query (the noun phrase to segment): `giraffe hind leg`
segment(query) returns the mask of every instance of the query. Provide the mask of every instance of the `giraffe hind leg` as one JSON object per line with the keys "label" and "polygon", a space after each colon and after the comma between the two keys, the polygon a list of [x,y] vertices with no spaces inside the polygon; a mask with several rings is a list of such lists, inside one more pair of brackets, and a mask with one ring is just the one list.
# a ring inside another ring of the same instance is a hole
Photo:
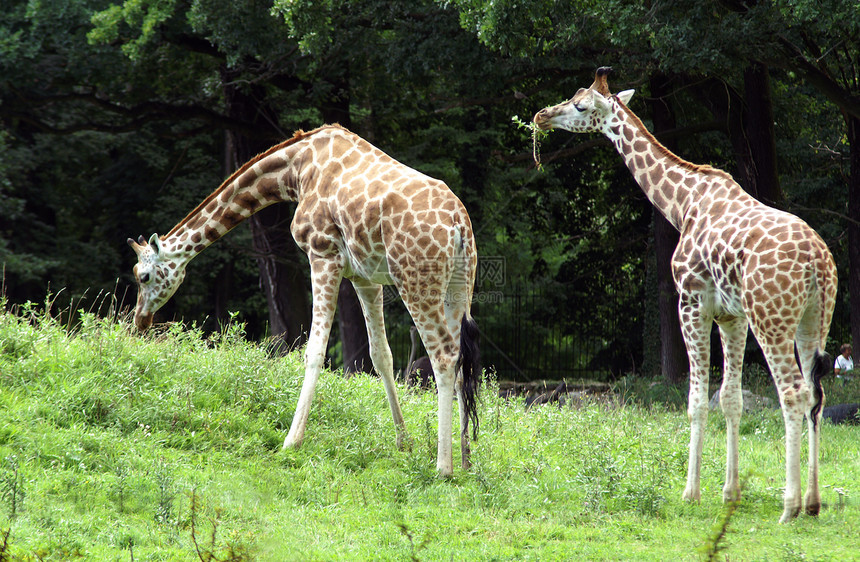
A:
{"label": "giraffe hind leg", "polygon": [[381,285],[370,283],[362,280],[354,279],[353,283],[364,313],[369,338],[370,354],[374,367],[382,380],[397,433],[396,442],[398,449],[411,448],[411,441],[407,433],[398,397],[393,371],[393,359],[386,335],[383,312],[383,289]]}
{"label": "giraffe hind leg", "polygon": [[804,510],[808,515],[816,516],[820,513],[821,501],[819,483],[820,431],[821,412],[824,406],[824,393],[821,387],[821,380],[830,370],[832,363],[829,356],[815,351],[813,359],[813,363],[810,372],[810,377],[813,382],[813,394],[818,394],[818,400],[813,399],[807,415],[808,423],[808,472],[807,489],[804,499]]}
{"label": "giraffe hind leg", "polygon": [[453,472],[452,436],[453,400],[459,351],[458,341],[452,338],[446,322],[441,298],[436,299],[426,298],[422,301],[414,301],[404,297],[405,302],[427,351],[433,368],[436,383],[438,408],[437,453],[437,470],[441,476],[451,476]]}
{"label": "giraffe hind leg", "polygon": [[807,489],[803,503],[805,512],[809,515],[818,515],[821,505],[819,482],[820,420],[825,401],[825,397],[821,382],[822,377],[828,373],[832,364],[828,355],[820,351],[820,345],[823,340],[819,320],[821,311],[815,306],[808,308],[801,320],[795,341],[800,366],[805,381],[811,390],[811,400],[806,414],[808,425],[808,470]]}
{"label": "giraffe hind leg", "polygon": [[765,338],[757,338],[768,363],[778,391],[785,425],[785,466],[786,474],[784,498],[784,510],[779,522],[784,523],[790,521],[799,514],[801,507],[800,461],[801,451],[802,424],[804,416],[809,407],[811,393],[799,369],[795,358],[793,341],[785,338],[778,341],[769,341]]}
{"label": "giraffe hind leg", "polygon": [[465,470],[471,467],[471,448],[469,442],[469,426],[471,425],[473,439],[477,439],[479,422],[477,410],[477,398],[481,374],[479,340],[479,330],[477,324],[469,314],[469,305],[470,285],[463,270],[456,270],[447,288],[444,304],[445,318],[450,338],[457,344],[458,354],[455,369],[455,392],[457,399],[460,425],[461,465]]}
{"label": "giraffe hind leg", "polygon": [[469,444],[469,426],[471,421],[472,429],[472,438],[477,439],[479,424],[477,409],[477,396],[482,372],[480,362],[479,339],[479,330],[474,320],[464,314],[462,320],[460,335],[460,349],[458,361],[459,366],[456,385],[461,427],[461,446],[462,466],[465,470],[471,467],[470,457],[471,451]]}

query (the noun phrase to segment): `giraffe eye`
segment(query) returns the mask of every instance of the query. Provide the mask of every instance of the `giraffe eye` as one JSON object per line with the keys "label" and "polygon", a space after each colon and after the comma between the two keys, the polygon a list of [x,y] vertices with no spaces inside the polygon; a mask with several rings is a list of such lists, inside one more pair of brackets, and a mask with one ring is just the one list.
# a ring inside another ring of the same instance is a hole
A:
{"label": "giraffe eye", "polygon": [[574,103],[573,105],[577,111],[582,112],[586,109],[577,103]]}
{"label": "giraffe eye", "polygon": [[141,284],[145,284],[149,282],[150,278],[150,274],[148,273],[143,273],[140,277],[140,282]]}

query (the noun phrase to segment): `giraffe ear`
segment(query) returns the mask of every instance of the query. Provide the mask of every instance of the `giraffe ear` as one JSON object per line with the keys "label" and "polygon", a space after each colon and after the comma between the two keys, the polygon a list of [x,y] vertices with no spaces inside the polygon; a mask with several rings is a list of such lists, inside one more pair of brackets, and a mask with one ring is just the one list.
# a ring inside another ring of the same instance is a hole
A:
{"label": "giraffe ear", "polygon": [[631,89],[627,90],[621,92],[617,94],[617,98],[625,105],[627,105],[629,101],[632,97],[635,91],[635,90]]}
{"label": "giraffe ear", "polygon": [[591,90],[592,98],[592,103],[594,108],[602,112],[606,112],[610,109],[608,100],[601,94],[594,90]]}
{"label": "giraffe ear", "polygon": [[149,244],[153,249],[156,254],[160,253],[161,250],[160,239],[156,232],[150,237]]}

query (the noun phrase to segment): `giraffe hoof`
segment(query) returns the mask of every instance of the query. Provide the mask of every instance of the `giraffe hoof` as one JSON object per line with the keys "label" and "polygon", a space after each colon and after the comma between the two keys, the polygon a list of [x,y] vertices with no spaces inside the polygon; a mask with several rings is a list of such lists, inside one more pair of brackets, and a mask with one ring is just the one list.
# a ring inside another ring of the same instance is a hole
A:
{"label": "giraffe hoof", "polygon": [[789,523],[797,517],[799,513],[799,508],[786,508],[783,513],[779,521],[780,525],[781,524]]}
{"label": "giraffe hoof", "polygon": [[740,490],[736,488],[732,489],[725,489],[723,492],[723,499],[724,503],[735,502],[740,500],[741,496]]}
{"label": "giraffe hoof", "polygon": [[461,465],[464,470],[468,470],[472,467],[471,458],[471,449],[467,446],[462,450],[461,461]]}
{"label": "giraffe hoof", "polygon": [[444,464],[437,463],[437,470],[439,477],[443,479],[447,479],[453,477],[453,466],[451,462],[446,466],[442,465]]}
{"label": "giraffe hoof", "polygon": [[682,499],[689,502],[694,503],[698,503],[700,500],[700,493],[697,491],[695,491],[688,487],[682,494]]}
{"label": "giraffe hoof", "polygon": [[403,432],[404,433],[398,433],[396,443],[397,449],[402,452],[412,452],[414,443],[413,440],[407,433]]}
{"label": "giraffe hoof", "polygon": [[807,492],[804,498],[803,504],[805,513],[811,516],[818,516],[821,509],[821,501],[820,494],[817,489],[811,487]]}

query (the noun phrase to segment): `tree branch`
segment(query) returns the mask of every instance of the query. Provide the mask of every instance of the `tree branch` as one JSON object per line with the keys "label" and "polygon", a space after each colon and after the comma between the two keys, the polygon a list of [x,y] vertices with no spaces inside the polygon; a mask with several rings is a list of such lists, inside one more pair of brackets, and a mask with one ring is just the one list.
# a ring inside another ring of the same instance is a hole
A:
{"label": "tree branch", "polygon": [[[242,62],[242,66],[246,69],[251,69],[254,78],[248,83],[267,83],[276,88],[288,92],[299,88],[309,91],[313,85],[291,74],[286,74],[276,68],[280,62],[299,52],[297,44],[282,55],[269,62],[263,62],[253,57],[245,57]],[[165,39],[171,43],[185,50],[192,52],[209,56],[219,61],[226,62],[226,57],[216,46],[208,40],[187,33],[165,34]]]}
{"label": "tree branch", "polygon": [[[669,142],[676,139],[711,131],[726,131],[726,124],[718,120],[714,120],[693,125],[671,129],[655,134],[656,138],[663,142]],[[585,151],[598,147],[608,147],[612,145],[604,136],[583,141],[571,147],[543,154],[541,160],[545,164],[557,159],[564,159],[573,157]],[[532,160],[534,155],[530,151],[507,156],[498,154],[497,156],[504,162],[514,163]]]}
{"label": "tree branch", "polygon": [[[0,117],[8,117],[20,119],[42,132],[64,135],[89,130],[112,133],[131,132],[152,121],[172,121],[176,122],[191,121],[202,122],[211,127],[232,130],[253,138],[269,138],[281,141],[281,135],[232,118],[199,105],[178,105],[162,102],[149,101],[128,107],[99,98],[95,93],[86,93],[64,94],[38,97],[28,96],[14,89],[12,91],[21,103],[12,105],[6,104],[0,106]],[[57,126],[44,119],[35,115],[39,112],[26,111],[26,109],[42,108],[56,104],[67,105],[81,103],[94,106],[110,114],[121,117],[124,121],[117,123],[111,123],[109,118],[99,121],[90,119],[80,120],[69,125]],[[185,136],[185,132],[178,135]]]}
{"label": "tree branch", "polygon": [[802,50],[780,34],[778,40],[792,64],[787,64],[788,68],[799,71],[804,77],[808,81],[844,112],[856,118],[860,118],[860,97],[851,94],[847,84],[843,87],[833,79],[823,70],[807,59]]}

